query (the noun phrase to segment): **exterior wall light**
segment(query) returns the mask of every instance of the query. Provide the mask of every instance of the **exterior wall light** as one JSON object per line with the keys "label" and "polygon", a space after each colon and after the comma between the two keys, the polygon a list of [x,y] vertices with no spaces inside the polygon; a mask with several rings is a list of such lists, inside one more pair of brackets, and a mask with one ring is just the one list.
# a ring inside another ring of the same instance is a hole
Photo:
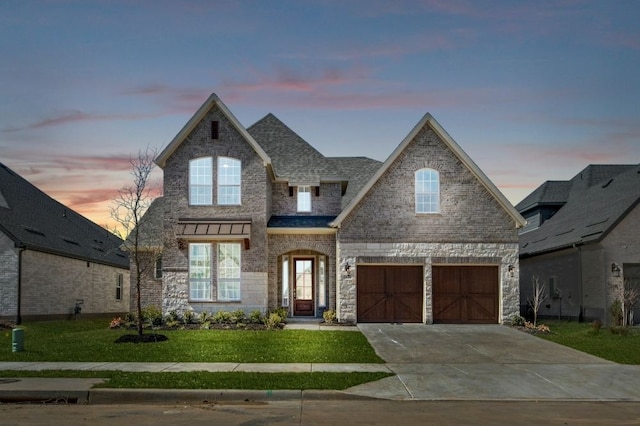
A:
{"label": "exterior wall light", "polygon": [[351,267],[348,262],[347,262],[345,266],[345,272],[346,272],[348,277],[352,276],[350,274],[350,269]]}
{"label": "exterior wall light", "polygon": [[620,277],[621,270],[619,266],[614,262],[613,262],[611,266],[611,271],[613,276],[616,277]]}
{"label": "exterior wall light", "polygon": [[513,265],[509,265],[508,267],[508,271],[510,275],[510,277],[514,277],[514,267]]}

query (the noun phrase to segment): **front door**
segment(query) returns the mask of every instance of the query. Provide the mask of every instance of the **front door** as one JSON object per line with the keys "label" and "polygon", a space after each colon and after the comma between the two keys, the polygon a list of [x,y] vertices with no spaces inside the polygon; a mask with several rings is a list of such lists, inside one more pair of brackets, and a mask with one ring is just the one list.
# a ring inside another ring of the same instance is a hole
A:
{"label": "front door", "polygon": [[295,259],[294,266],[294,277],[295,275],[293,294],[294,292],[294,316],[314,316],[314,260],[310,258],[300,259]]}

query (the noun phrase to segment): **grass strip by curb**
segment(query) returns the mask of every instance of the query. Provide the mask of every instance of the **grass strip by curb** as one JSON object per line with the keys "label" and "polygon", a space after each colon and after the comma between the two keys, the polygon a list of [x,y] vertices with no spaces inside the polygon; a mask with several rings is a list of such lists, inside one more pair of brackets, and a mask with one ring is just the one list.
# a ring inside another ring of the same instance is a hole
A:
{"label": "grass strip by curb", "polygon": [[27,371],[8,370],[0,372],[0,378],[25,378],[29,377],[46,378],[105,378],[110,380],[95,387],[104,388],[157,389],[229,389],[270,390],[274,389],[287,390],[343,390],[360,384],[378,380],[394,375],[392,373],[378,372],[361,372],[339,373],[322,372],[306,373],[265,373],[243,372],[144,372],[62,370]]}

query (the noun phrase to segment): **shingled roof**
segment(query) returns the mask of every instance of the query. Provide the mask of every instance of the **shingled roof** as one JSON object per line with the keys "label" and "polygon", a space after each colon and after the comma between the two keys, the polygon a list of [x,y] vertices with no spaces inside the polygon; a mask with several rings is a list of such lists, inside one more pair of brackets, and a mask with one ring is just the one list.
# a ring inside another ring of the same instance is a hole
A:
{"label": "shingled roof", "polygon": [[342,198],[342,208],[348,205],[382,165],[382,162],[366,157],[330,157],[326,158],[348,179],[348,184],[345,193]]}
{"label": "shingled roof", "polygon": [[[520,235],[520,256],[527,256],[556,250],[568,247],[601,241],[628,213],[640,203],[640,165],[590,165],[569,181],[565,182],[564,187],[569,189],[565,204],[549,219],[538,228]],[[519,210],[526,209],[531,210],[534,199],[544,200],[542,187],[548,184],[544,184],[518,205]]]}
{"label": "shingled roof", "polygon": [[325,157],[276,117],[270,113],[247,129],[249,133],[268,155],[271,159],[276,180],[289,182],[290,186],[304,185],[319,186],[320,182],[341,182],[347,180],[334,165]]}
{"label": "shingled roof", "polygon": [[0,231],[8,236],[19,247],[116,267],[129,269],[129,258],[120,248],[122,241],[118,237],[50,197],[6,166],[0,162]]}

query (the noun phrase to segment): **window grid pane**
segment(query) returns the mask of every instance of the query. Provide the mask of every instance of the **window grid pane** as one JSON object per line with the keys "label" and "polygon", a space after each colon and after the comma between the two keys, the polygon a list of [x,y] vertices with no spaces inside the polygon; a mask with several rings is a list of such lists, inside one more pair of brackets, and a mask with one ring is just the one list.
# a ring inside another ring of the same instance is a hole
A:
{"label": "window grid pane", "polygon": [[218,246],[218,300],[240,300],[241,253],[240,244],[236,243],[220,243]]}
{"label": "window grid pane", "polygon": [[218,204],[223,205],[240,205],[241,203],[240,193],[241,183],[241,162],[235,159],[226,157],[219,157],[218,162]]}
{"label": "window grid pane", "polygon": [[439,211],[440,198],[439,193],[439,174],[437,171],[430,169],[421,169],[416,172],[415,177],[415,195],[416,213],[438,213]]}
{"label": "window grid pane", "polygon": [[190,299],[195,300],[211,300],[211,244],[189,244],[189,273],[190,295]]}
{"label": "window grid pane", "polygon": [[190,203],[193,205],[212,205],[212,158],[210,157],[191,160],[190,163],[189,177],[190,189]]}

